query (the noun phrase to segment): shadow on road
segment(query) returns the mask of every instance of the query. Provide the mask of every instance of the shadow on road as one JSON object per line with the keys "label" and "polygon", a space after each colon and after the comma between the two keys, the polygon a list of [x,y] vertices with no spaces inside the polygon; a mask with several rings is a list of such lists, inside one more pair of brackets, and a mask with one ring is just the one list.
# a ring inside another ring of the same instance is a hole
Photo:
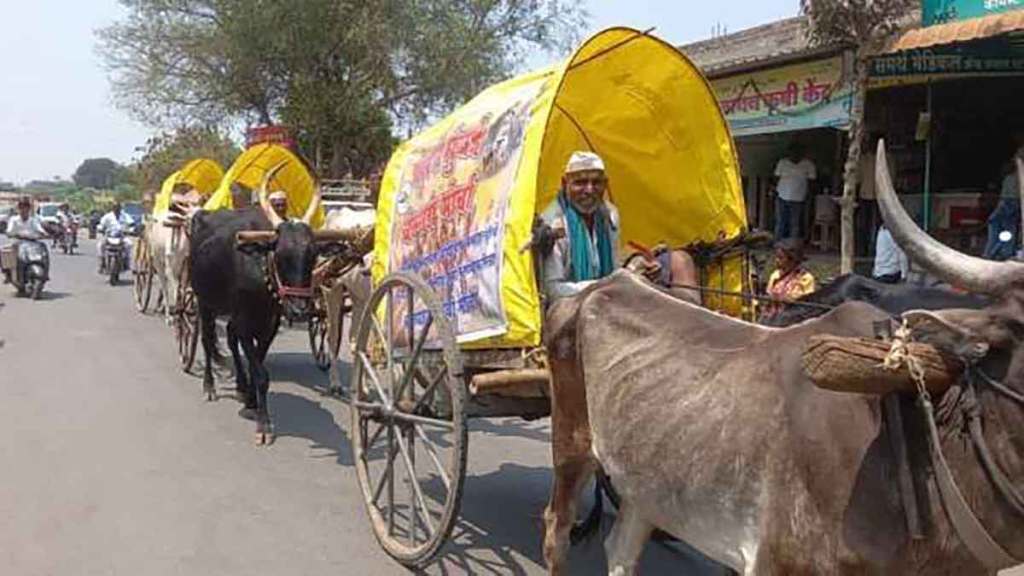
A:
{"label": "shadow on road", "polygon": [[324,456],[335,456],[339,464],[347,467],[355,464],[351,453],[349,439],[345,431],[340,427],[333,414],[317,402],[290,393],[271,391],[269,401],[276,428],[276,435],[280,438],[288,437],[301,438],[309,441],[313,448],[326,451]]}

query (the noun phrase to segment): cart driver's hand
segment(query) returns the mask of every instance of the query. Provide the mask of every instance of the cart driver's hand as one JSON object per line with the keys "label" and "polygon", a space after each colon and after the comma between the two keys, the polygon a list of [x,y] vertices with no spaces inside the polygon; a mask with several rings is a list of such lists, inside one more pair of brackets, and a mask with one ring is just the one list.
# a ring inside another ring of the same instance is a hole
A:
{"label": "cart driver's hand", "polygon": [[641,256],[642,263],[642,267],[639,272],[649,281],[656,283],[660,278],[662,267],[660,263],[656,260]]}

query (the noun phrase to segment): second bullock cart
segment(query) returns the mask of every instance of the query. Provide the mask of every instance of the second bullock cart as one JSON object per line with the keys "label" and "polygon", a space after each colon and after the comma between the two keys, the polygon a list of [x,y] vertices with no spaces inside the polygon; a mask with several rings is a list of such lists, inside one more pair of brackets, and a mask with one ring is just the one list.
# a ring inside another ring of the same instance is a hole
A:
{"label": "second bullock cart", "polygon": [[[350,436],[359,483],[374,534],[387,553],[405,566],[421,568],[437,556],[455,524],[466,475],[469,419],[481,417],[542,418],[551,412],[547,352],[542,343],[544,297],[532,237],[534,218],[556,197],[563,169],[573,150],[591,150],[605,158],[610,195],[621,216],[621,241],[641,247],[727,244],[746,233],[746,216],[733,142],[714,95],[700,72],[675,48],[647,34],[617,27],[594,36],[565,63],[493,86],[436,125],[398,147],[384,174],[376,215],[372,273],[373,287],[354,335]],[[738,247],[703,265],[704,305],[735,316],[752,314],[751,302],[734,294],[750,292],[746,253]]]}

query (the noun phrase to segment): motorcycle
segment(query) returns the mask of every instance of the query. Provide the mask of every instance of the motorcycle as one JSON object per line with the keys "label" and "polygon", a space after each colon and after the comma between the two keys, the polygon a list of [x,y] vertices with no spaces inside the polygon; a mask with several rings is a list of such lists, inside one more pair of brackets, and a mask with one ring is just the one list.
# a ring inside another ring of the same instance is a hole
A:
{"label": "motorcycle", "polygon": [[125,239],[125,233],[120,229],[115,229],[106,234],[104,243],[103,262],[101,273],[106,273],[109,278],[109,285],[114,286],[118,285],[120,273],[128,269],[129,261],[127,250],[127,243]]}
{"label": "motorcycle", "polygon": [[34,300],[38,300],[42,293],[44,285],[48,281],[49,263],[49,252],[44,242],[39,240],[20,240],[16,264],[11,271],[11,281],[16,288],[19,296],[29,295]]}
{"label": "motorcycle", "polygon": [[74,251],[77,246],[77,226],[73,222],[61,225],[58,238],[59,244],[65,255],[66,254],[74,254]]}

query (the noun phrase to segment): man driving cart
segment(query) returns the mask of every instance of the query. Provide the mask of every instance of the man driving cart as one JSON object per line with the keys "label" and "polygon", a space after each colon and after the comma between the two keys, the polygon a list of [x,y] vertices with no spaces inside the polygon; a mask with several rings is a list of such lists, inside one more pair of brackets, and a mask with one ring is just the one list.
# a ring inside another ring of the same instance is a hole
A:
{"label": "man driving cart", "polygon": [[[564,171],[561,188],[556,198],[541,214],[540,219],[546,230],[537,236],[548,238],[536,240],[542,256],[543,287],[549,300],[575,295],[595,281],[612,273],[619,264],[619,218],[617,209],[606,196],[609,183],[602,158],[593,152],[576,151],[572,154]],[[627,256],[623,264],[626,268],[641,274],[653,283],[671,290],[679,286],[696,286],[699,282],[695,261],[684,251],[661,248],[650,252],[635,252]],[[679,296],[692,300],[696,296],[688,290],[678,292]]]}

